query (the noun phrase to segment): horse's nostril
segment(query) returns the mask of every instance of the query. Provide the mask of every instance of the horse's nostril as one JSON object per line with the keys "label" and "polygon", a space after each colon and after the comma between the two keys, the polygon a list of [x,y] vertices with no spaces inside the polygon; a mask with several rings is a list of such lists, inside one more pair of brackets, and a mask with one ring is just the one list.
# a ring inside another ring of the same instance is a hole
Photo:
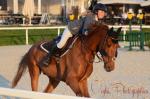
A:
{"label": "horse's nostril", "polygon": [[106,71],[109,72],[113,71],[112,70],[111,67],[107,67]]}
{"label": "horse's nostril", "polygon": [[117,59],[114,57],[113,56],[112,61],[115,61]]}

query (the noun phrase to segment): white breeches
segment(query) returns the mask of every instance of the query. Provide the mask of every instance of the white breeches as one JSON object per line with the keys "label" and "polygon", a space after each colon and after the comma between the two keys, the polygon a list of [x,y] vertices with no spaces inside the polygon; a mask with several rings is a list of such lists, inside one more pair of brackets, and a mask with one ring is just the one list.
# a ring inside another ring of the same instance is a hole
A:
{"label": "white breeches", "polygon": [[61,37],[61,40],[57,43],[57,47],[61,49],[63,46],[64,48],[64,46],[69,38],[73,36],[68,28],[69,27],[66,27]]}

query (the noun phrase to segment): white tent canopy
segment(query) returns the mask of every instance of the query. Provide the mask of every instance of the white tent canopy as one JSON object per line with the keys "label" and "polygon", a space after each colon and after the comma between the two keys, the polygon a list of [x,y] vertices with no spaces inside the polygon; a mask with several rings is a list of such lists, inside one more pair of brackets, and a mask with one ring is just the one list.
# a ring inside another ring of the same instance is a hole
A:
{"label": "white tent canopy", "polygon": [[150,6],[150,0],[145,1],[143,0],[99,0],[100,3],[107,4],[138,4],[142,6]]}
{"label": "white tent canopy", "polygon": [[150,6],[150,0],[146,1],[143,1],[141,4],[141,6]]}
{"label": "white tent canopy", "polygon": [[142,1],[143,3],[143,0],[99,0],[100,3],[107,4],[141,4]]}
{"label": "white tent canopy", "polygon": [[25,0],[23,8],[23,15],[27,16],[30,20],[29,19],[30,23],[31,25],[31,19],[34,15],[35,10],[34,1],[35,0]]}

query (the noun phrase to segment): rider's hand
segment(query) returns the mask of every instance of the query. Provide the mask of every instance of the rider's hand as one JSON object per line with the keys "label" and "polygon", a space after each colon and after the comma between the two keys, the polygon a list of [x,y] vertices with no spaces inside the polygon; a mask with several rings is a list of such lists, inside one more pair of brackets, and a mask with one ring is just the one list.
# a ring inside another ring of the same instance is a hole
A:
{"label": "rider's hand", "polygon": [[88,35],[88,31],[86,30],[84,33],[85,37],[86,36]]}

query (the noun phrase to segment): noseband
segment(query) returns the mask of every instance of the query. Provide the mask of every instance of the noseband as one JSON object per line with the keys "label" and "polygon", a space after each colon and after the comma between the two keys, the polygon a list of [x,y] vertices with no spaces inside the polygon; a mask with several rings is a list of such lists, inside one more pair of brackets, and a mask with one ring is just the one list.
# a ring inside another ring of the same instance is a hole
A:
{"label": "noseband", "polygon": [[[108,56],[107,52],[103,49],[103,48],[106,43],[108,38],[108,34],[106,34],[104,39],[100,44],[98,48],[99,48],[99,52],[101,55],[101,57],[105,56]],[[114,61],[116,60],[117,55],[114,56],[116,57],[112,57],[111,60]],[[118,40],[112,37],[110,38],[114,41],[115,41]],[[101,59],[102,59],[103,58],[101,58]],[[107,63],[107,62],[106,61],[106,63]]]}

